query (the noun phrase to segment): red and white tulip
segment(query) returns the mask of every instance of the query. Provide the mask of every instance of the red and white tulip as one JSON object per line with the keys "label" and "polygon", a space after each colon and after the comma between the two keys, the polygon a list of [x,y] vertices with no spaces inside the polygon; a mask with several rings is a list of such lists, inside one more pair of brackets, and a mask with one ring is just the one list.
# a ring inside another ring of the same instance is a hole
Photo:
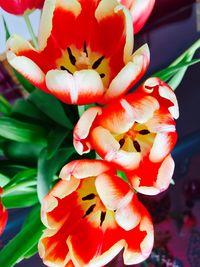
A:
{"label": "red and white tulip", "polygon": [[129,265],[140,263],[148,257],[152,249],[153,243],[153,227],[150,216],[145,208],[139,201],[136,195],[125,182],[116,175],[115,171],[107,162],[95,160],[76,160],[64,166],[60,174],[62,180],[57,183],[44,200],[42,207],[42,220],[46,228],[39,242],[39,253],[46,266],[89,266],[98,267],[103,266],[109,262],[124,248],[123,254],[124,263]]}
{"label": "red and white tulip", "polygon": [[29,13],[36,9],[40,9],[43,7],[44,3],[45,0],[0,0],[0,7],[7,12],[12,14],[15,15],[24,15],[24,13]]}
{"label": "red and white tulip", "polygon": [[152,11],[155,4],[155,0],[119,0],[120,3],[127,7],[130,11],[132,16],[134,31],[134,33],[138,33],[142,28],[151,14]]}
{"label": "red and white tulip", "polygon": [[174,164],[172,159],[169,155],[177,140],[177,136],[174,119],[178,118],[179,114],[177,101],[174,93],[169,86],[157,78],[150,78],[140,87],[136,91],[113,102],[103,108],[99,107],[93,107],[87,110],[82,116],[75,127],[74,132],[74,146],[79,154],[86,153],[93,149],[105,160],[109,162],[118,169],[130,172],[134,171],[131,176],[131,181],[138,191],[143,191],[144,187],[151,187],[159,189],[148,193],[155,194],[166,189],[170,182],[174,168]]}
{"label": "red and white tulip", "polygon": [[131,16],[127,9],[116,0],[80,0],[64,1],[54,0],[45,1],[38,38],[39,46],[39,50],[34,49],[31,44],[20,37],[15,35],[8,40],[7,47],[7,57],[9,62],[13,67],[33,84],[44,91],[53,95],[62,101],[69,104],[88,104],[96,102],[103,104],[107,103],[126,93],[144,74],[149,64],[149,50],[146,44],[133,53],[133,33]]}

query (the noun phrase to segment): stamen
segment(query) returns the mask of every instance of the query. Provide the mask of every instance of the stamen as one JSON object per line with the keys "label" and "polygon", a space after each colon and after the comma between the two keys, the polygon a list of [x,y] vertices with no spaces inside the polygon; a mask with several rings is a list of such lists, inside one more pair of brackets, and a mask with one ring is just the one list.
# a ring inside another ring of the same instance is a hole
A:
{"label": "stamen", "polygon": [[104,221],[106,216],[106,212],[101,212],[100,219],[100,225],[101,227]]}
{"label": "stamen", "polygon": [[103,74],[102,72],[100,75],[101,78],[104,78],[105,76],[104,72]]}
{"label": "stamen", "polygon": [[76,63],[76,58],[75,57],[72,53],[71,49],[68,47],[67,49],[70,61],[72,65],[75,65]]}
{"label": "stamen", "polygon": [[82,198],[83,201],[87,200],[91,200],[95,198],[95,194],[93,193],[90,194]]}
{"label": "stamen", "polygon": [[140,131],[139,130],[139,134],[144,135],[146,135],[150,133],[150,131],[146,129],[144,129]]}
{"label": "stamen", "polygon": [[84,50],[83,50],[87,57],[88,57],[88,54],[86,41],[84,41]]}
{"label": "stamen", "polygon": [[101,57],[94,62],[92,66],[93,69],[99,68],[97,67],[101,64],[102,60],[106,57],[103,56]]}
{"label": "stamen", "polygon": [[61,71],[62,70],[66,70],[68,73],[72,74],[72,72],[68,70],[68,69],[63,66],[60,66]]}
{"label": "stamen", "polygon": [[120,138],[119,145],[120,143],[120,148],[122,148],[125,142],[125,139],[123,137],[121,140]]}
{"label": "stamen", "polygon": [[95,208],[96,204],[94,204],[90,206],[82,218],[84,218],[93,212],[94,208]]}
{"label": "stamen", "polygon": [[139,143],[137,142],[139,141],[133,141],[133,144],[137,152],[141,152],[141,148]]}

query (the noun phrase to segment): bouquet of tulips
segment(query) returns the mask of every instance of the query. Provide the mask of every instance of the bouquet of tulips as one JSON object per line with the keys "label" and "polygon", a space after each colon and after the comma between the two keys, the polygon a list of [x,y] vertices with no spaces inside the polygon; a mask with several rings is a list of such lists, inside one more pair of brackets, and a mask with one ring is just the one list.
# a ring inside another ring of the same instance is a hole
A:
{"label": "bouquet of tulips", "polygon": [[[134,36],[144,25],[154,6],[155,0],[40,0],[14,1],[0,0],[0,7],[13,14],[24,16],[32,37],[31,43],[16,35],[10,35],[6,26],[8,40],[6,46],[7,60],[12,67],[26,94],[12,104],[1,95],[0,100],[0,145],[1,151],[0,176],[1,197],[0,206],[0,234],[2,234],[9,218],[8,209],[27,208],[26,217],[20,231],[0,250],[0,265],[4,267],[13,266],[22,260],[31,257],[38,252],[45,265],[55,267],[85,266],[96,267],[106,266],[122,249],[124,264],[129,265],[141,263],[149,257],[154,243],[154,234],[152,220],[147,210],[138,198],[138,194],[155,195],[166,190],[173,181],[174,162],[170,154],[177,140],[176,125],[175,119],[179,118],[179,109],[174,91],[181,81],[187,68],[200,60],[192,58],[200,45],[200,39],[168,67],[141,83],[140,80],[146,71],[150,61],[150,52],[146,43],[137,50],[133,49]],[[37,8],[43,8],[42,12],[38,38],[34,35],[29,18],[29,13]]]}

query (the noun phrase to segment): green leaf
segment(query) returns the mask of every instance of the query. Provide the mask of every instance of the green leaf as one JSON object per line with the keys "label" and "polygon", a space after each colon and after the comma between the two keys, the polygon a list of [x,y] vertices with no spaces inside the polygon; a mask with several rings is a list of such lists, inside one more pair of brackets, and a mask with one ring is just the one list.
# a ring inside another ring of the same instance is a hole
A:
{"label": "green leaf", "polygon": [[51,130],[51,131],[48,138],[48,148],[47,146],[48,154],[48,159],[50,159],[56,152],[62,143],[69,133],[69,131],[64,128],[58,127],[56,128]]}
{"label": "green leaf", "polygon": [[2,16],[3,20],[4,29],[6,34],[5,38],[6,36],[6,41],[9,39],[10,35],[7,25],[6,20],[5,22],[4,16]]}
{"label": "green leaf", "polygon": [[33,103],[46,115],[59,125],[69,129],[73,129],[73,125],[69,119],[66,115],[61,103],[53,96],[45,93],[42,91],[37,89],[30,95],[29,100]]}
{"label": "green leaf", "polygon": [[23,208],[30,207],[38,203],[39,202],[36,190],[34,191],[36,192],[17,192],[10,194],[6,195],[2,195],[2,201],[4,205],[7,209],[16,208]]}
{"label": "green leaf", "polygon": [[6,185],[10,182],[10,178],[7,176],[1,173],[0,174],[0,187],[4,187]]}
{"label": "green leaf", "polygon": [[26,224],[16,236],[0,251],[0,266],[11,267],[15,265],[19,260],[23,259],[24,255],[32,248],[37,244],[40,237],[41,237],[42,233],[44,227],[40,219],[40,208],[41,207],[37,206],[31,212],[34,219],[29,222],[31,223]]}
{"label": "green leaf", "polygon": [[74,148],[72,147],[68,147],[70,148],[62,148],[57,151],[52,158],[48,160],[48,153],[47,149],[43,149],[41,152],[38,162],[37,188],[38,196],[38,197],[40,201],[41,202],[46,194],[48,193],[51,188],[52,183],[54,176],[63,166],[71,156],[74,152]]}
{"label": "green leaf", "polygon": [[22,115],[23,117],[27,117],[35,120],[43,122],[43,121],[48,122],[48,117],[47,117],[42,113],[41,112],[34,104],[29,101],[28,101],[25,99],[20,99],[16,101],[12,109],[12,116],[18,115]]}
{"label": "green leaf", "polygon": [[14,176],[11,180],[9,178],[9,183],[7,183],[7,184],[4,188],[5,190],[9,188],[15,184],[17,184],[19,181],[28,180],[31,178],[33,179],[37,174],[37,170],[35,169],[30,168],[20,171],[15,175]]}
{"label": "green leaf", "polygon": [[1,95],[0,96],[0,113],[3,113],[5,115],[10,115],[12,107],[11,106],[7,100]]}
{"label": "green leaf", "polygon": [[37,242],[34,246],[33,245],[31,249],[30,247],[30,251],[29,249],[23,257],[23,259],[28,259],[32,257],[36,254],[38,253],[38,245]]}
{"label": "green leaf", "polygon": [[0,120],[0,136],[4,137],[4,138],[20,142],[29,143],[37,143],[42,144],[46,143],[46,138],[45,140],[46,135],[44,129],[41,127],[33,124],[22,122],[12,118],[8,117],[1,117]]}
{"label": "green leaf", "polygon": [[46,144],[30,143],[24,143],[13,141],[7,141],[3,146],[4,155],[5,155],[7,159],[11,160],[16,163],[19,163],[23,165],[27,165],[28,164],[32,166],[36,164],[40,153]]}

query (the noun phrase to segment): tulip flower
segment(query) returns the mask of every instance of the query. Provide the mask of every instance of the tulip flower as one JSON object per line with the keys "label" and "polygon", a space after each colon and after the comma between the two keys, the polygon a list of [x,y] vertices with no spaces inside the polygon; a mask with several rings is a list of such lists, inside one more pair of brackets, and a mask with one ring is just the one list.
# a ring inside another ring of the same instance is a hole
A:
{"label": "tulip flower", "polygon": [[106,162],[98,160],[76,160],[64,166],[60,174],[61,179],[45,198],[42,207],[42,220],[47,229],[44,232],[39,242],[39,253],[46,266],[89,266],[98,267],[103,266],[110,261],[124,248],[123,256],[125,264],[130,265],[140,263],[148,257],[152,249],[153,243],[153,226],[149,215],[146,209],[139,201],[134,191],[121,179],[116,174],[114,169]]}
{"label": "tulip flower", "polygon": [[24,13],[29,13],[35,9],[40,9],[42,8],[44,4],[44,0],[7,0],[0,0],[0,7],[5,10],[5,11],[14,15],[21,15],[19,16],[26,14]]}
{"label": "tulip flower", "polygon": [[149,17],[153,9],[155,2],[155,0],[119,0],[120,3],[127,7],[130,11],[132,15],[133,25],[134,29],[134,33],[138,33],[144,25]]}
{"label": "tulip flower", "polygon": [[[113,102],[103,108],[99,107],[93,107],[84,112],[74,129],[74,146],[79,154],[86,153],[93,149],[105,160],[113,164],[116,168],[127,171],[132,171],[143,166],[145,169],[145,162],[149,164],[156,164],[160,170],[164,160],[168,157],[176,142],[177,136],[174,118],[177,119],[179,115],[177,100],[175,94],[169,86],[157,78],[150,78],[140,87],[136,91]],[[172,173],[173,165],[172,160],[169,160],[171,163],[170,175]]]}
{"label": "tulip flower", "polygon": [[39,50],[34,49],[31,44],[20,37],[15,35],[8,40],[7,47],[7,57],[9,62],[13,67],[33,84],[42,90],[53,95],[62,101],[69,104],[90,104],[96,102],[104,104],[126,93],[143,75],[149,64],[149,50],[146,44],[133,53],[133,33],[131,16],[126,8],[115,0],[89,0],[85,1],[77,0],[68,1],[50,0],[45,2],[42,16],[38,39],[39,45]]}
{"label": "tulip flower", "polygon": [[[4,206],[3,205],[1,199],[0,200],[0,237],[3,232],[5,228],[8,218],[8,213]],[[2,192],[2,188],[0,188],[0,195]]]}

